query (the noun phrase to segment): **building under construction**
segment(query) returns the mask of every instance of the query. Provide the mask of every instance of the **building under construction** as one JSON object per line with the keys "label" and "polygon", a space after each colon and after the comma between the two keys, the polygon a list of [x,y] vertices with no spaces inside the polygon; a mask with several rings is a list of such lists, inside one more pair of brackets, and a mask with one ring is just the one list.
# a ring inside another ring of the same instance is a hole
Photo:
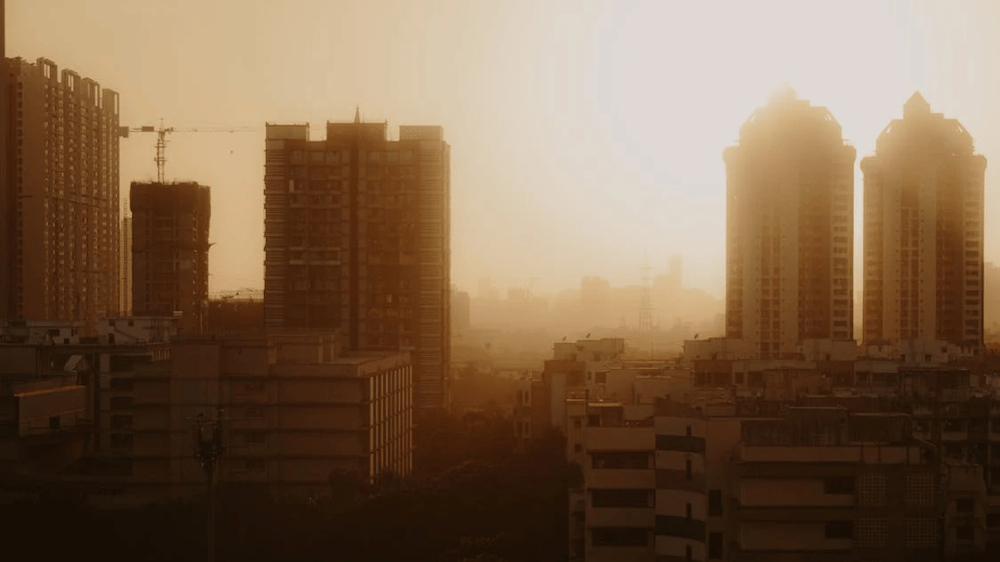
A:
{"label": "building under construction", "polygon": [[2,259],[4,279],[0,284],[0,317],[10,319],[83,321],[86,330],[91,330],[98,318],[117,315],[119,307],[119,98],[116,92],[101,88],[97,82],[64,68],[61,72],[54,62],[40,57],[35,64],[18,58],[5,59],[6,101],[3,108],[9,128],[6,149],[7,172],[0,185],[0,223],[5,227]]}
{"label": "building under construction", "polygon": [[265,320],[267,329],[341,330],[355,350],[399,350],[412,352],[415,406],[424,411],[447,408],[450,349],[450,150],[440,126],[400,126],[398,141],[387,141],[387,123],[362,123],[356,115],[354,123],[327,123],[326,140],[310,141],[308,125],[268,125],[266,139],[265,190]]}
{"label": "building under construction", "polygon": [[132,254],[132,313],[137,316],[173,316],[180,312],[180,331],[190,333],[202,333],[208,302],[208,263],[210,208],[210,188],[196,183],[176,183],[170,184],[133,182],[131,186],[132,236],[131,242]]}

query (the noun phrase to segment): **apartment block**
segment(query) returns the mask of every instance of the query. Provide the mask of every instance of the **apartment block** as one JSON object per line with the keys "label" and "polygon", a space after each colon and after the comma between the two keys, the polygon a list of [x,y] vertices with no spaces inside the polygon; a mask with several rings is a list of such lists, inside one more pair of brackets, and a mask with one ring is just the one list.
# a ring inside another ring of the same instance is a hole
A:
{"label": "apartment block", "polygon": [[779,358],[795,353],[799,343],[806,340],[853,340],[853,179],[856,150],[843,141],[840,126],[827,109],[796,99],[793,91],[776,94],[767,105],[755,111],[740,129],[739,143],[723,151],[727,174],[727,263],[726,338],[748,342],[758,358]]}
{"label": "apartment block", "polygon": [[647,413],[627,412],[622,404],[570,400],[567,406],[569,429],[567,459],[581,466],[583,480],[570,491],[570,558],[576,560],[752,561],[849,560],[956,560],[986,551],[988,502],[978,464],[937,457],[933,444],[914,437],[908,413],[859,413],[840,407],[785,407],[768,412],[741,401],[695,400],[688,404],[660,398]]}
{"label": "apartment block", "polygon": [[177,183],[169,184],[132,182],[130,196],[132,236],[130,241],[132,274],[129,283],[132,293],[132,312],[139,316],[180,316],[180,330],[187,333],[200,333],[204,332],[208,302],[208,264],[210,221],[210,188],[196,183]]}
{"label": "apartment block", "polygon": [[55,62],[42,58],[33,63],[16,58],[6,59],[4,72],[10,96],[4,109],[10,128],[6,159],[8,164],[2,193],[6,213],[3,220],[7,236],[7,273],[5,301],[6,319],[81,321],[92,334],[97,319],[118,314],[119,304],[119,100],[118,94],[68,69],[60,71]]}
{"label": "apartment block", "polygon": [[412,375],[408,355],[395,353],[353,353],[343,351],[338,337],[316,333],[271,333],[267,335],[235,335],[223,337],[193,337],[178,341],[174,355],[176,377],[193,381],[211,381],[215,372],[219,373],[218,394],[211,390],[212,406],[223,413],[210,415],[221,419],[227,452],[219,468],[219,482],[234,485],[262,486],[273,494],[300,497],[319,497],[329,493],[331,474],[349,475],[366,484],[386,475],[407,476],[412,470],[412,426],[413,422]]}
{"label": "apartment block", "polygon": [[400,126],[398,140],[388,140],[385,123],[362,123],[357,115],[353,123],[326,123],[326,140],[310,140],[308,125],[267,125],[265,177],[265,322],[267,329],[341,330],[352,350],[403,351],[412,355],[415,398],[419,411],[447,409],[450,354],[450,149],[439,126]]}
{"label": "apartment block", "polygon": [[983,552],[985,535],[973,528],[953,530],[960,522],[947,517],[949,504],[971,502],[973,510],[984,510],[983,481],[965,478],[966,466],[935,460],[931,446],[912,439],[909,416],[898,414],[852,414],[838,408],[790,408],[784,420],[755,419],[743,421],[741,438],[733,463],[734,487],[730,487],[732,544],[736,560],[810,560],[820,556],[832,560],[944,560],[950,555]]}
{"label": "apartment block", "polygon": [[902,119],[894,119],[878,137],[875,154],[861,160],[865,193],[864,224],[864,292],[863,339],[865,347],[888,358],[910,360],[943,350],[953,356],[979,355],[984,347],[984,185],[986,158],[975,153],[972,136],[958,121],[930,111],[930,104],[917,92],[904,105]]}

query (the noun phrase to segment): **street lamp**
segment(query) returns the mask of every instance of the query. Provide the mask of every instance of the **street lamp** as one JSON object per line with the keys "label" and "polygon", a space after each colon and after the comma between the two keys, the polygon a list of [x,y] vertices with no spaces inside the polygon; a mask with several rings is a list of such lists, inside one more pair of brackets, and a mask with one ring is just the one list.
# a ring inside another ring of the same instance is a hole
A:
{"label": "street lamp", "polygon": [[207,562],[215,562],[215,529],[214,478],[216,466],[221,458],[224,450],[222,443],[222,429],[220,419],[208,420],[204,414],[199,414],[194,422],[192,430],[193,434],[192,445],[195,458],[200,464],[206,475],[207,489]]}

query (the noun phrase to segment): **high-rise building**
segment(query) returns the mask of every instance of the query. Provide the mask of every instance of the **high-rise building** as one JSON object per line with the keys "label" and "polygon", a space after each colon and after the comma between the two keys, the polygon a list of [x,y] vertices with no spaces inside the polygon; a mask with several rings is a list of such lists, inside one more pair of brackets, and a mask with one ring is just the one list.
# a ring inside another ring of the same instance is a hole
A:
{"label": "high-rise building", "polygon": [[6,317],[33,320],[60,320],[83,322],[91,332],[98,318],[116,315],[119,307],[119,98],[116,92],[101,88],[97,82],[64,68],[61,73],[54,62],[42,58],[33,64],[18,58],[5,60],[5,77],[10,95],[5,108],[10,126],[5,187],[8,256]]}
{"label": "high-rise building", "polygon": [[132,182],[130,196],[132,215],[132,312],[138,316],[173,316],[177,311],[181,313],[180,326],[181,332],[200,333],[204,330],[204,318],[208,305],[208,263],[210,208],[210,188],[196,183],[161,184]]}
{"label": "high-rise building", "polygon": [[267,125],[265,185],[265,321],[268,329],[341,330],[353,350],[396,350],[412,352],[415,406],[423,411],[447,408],[450,350],[450,149],[439,126],[400,126],[398,141],[388,141],[386,123],[362,123],[356,114],[354,123],[327,123],[325,140],[310,141],[308,125]]}
{"label": "high-rise building", "polygon": [[853,260],[853,179],[856,150],[843,141],[840,126],[826,108],[812,106],[789,90],[775,95],[768,104],[754,112],[741,128],[738,145],[725,149],[724,158],[727,168],[727,337],[746,341],[760,358],[778,358],[797,354],[799,345],[806,340],[853,340],[852,312]]}
{"label": "high-rise building", "polygon": [[[13,227],[15,222],[10,214],[10,209],[17,207],[13,197],[14,193],[10,188],[10,180],[7,170],[7,151],[12,109],[9,105],[9,95],[7,89],[7,73],[4,68],[0,73],[0,319],[10,318],[14,298],[10,286],[13,276],[14,257],[10,243],[15,233]],[[5,0],[0,0],[0,61],[6,61],[5,52]]]}
{"label": "high-rise building", "polygon": [[893,120],[877,139],[876,154],[861,161],[864,178],[864,344],[870,348],[886,347],[890,354],[901,356],[909,351],[923,356],[940,347],[956,346],[964,354],[978,354],[983,347],[984,195],[985,157],[974,152],[973,139],[958,121],[933,112],[918,92],[904,104],[903,118]]}
{"label": "high-rise building", "polygon": [[132,316],[132,219],[127,206],[123,206],[123,217],[121,223],[121,234],[120,265],[121,269],[120,302],[120,314],[123,316]]}

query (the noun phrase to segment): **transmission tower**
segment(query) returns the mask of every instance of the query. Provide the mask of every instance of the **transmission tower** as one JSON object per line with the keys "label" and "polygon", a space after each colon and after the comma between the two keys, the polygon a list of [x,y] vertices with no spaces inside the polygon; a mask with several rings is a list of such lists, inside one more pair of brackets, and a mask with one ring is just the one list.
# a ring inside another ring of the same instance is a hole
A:
{"label": "transmission tower", "polygon": [[648,261],[648,257],[644,251],[642,271],[642,282],[640,295],[639,314],[639,324],[638,328],[640,333],[647,333],[651,331],[653,326],[650,281],[651,283],[650,269]]}

